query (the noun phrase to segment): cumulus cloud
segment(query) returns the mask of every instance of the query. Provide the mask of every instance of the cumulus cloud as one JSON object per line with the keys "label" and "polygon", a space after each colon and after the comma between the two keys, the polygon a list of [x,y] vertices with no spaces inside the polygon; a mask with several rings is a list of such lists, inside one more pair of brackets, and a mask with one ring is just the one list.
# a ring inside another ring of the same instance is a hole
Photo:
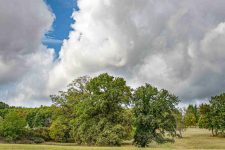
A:
{"label": "cumulus cloud", "polygon": [[176,94],[186,102],[190,102],[194,100],[202,100],[224,91],[225,78],[225,30],[225,1],[217,0],[213,1],[209,0],[187,0],[183,1],[177,0],[97,0],[93,1],[87,0],[79,0],[78,5],[80,9],[79,12],[74,12],[72,17],[76,22],[71,26],[74,30],[69,34],[69,39],[64,41],[58,61],[51,72],[54,76],[49,81],[47,86],[51,89],[56,89],[62,87],[74,78],[81,75],[98,73],[107,71],[116,75],[121,75],[128,79],[130,85],[138,85],[145,82],[148,82],[159,87],[168,89]]}
{"label": "cumulus cloud", "polygon": [[41,104],[49,104],[48,95],[64,88],[71,81],[78,76],[87,75],[95,75],[102,72],[108,72],[114,75],[124,76],[128,81],[128,84],[134,87],[147,82],[159,87],[168,89],[183,99],[183,103],[198,102],[204,101],[211,96],[224,91],[225,78],[225,1],[219,0],[182,0],[93,0],[78,0],[79,11],[74,12],[72,16],[75,22],[72,26],[73,30],[69,35],[68,40],[64,40],[58,59],[54,61],[54,50],[46,48],[41,42],[45,34],[51,27],[54,17],[43,0],[37,0],[33,1],[27,0],[0,0],[0,96],[8,100],[9,104],[35,106]]}
{"label": "cumulus cloud", "polygon": [[13,105],[25,105],[32,106],[38,103],[38,101],[42,99],[42,103],[44,103],[47,96],[44,90],[48,79],[48,71],[51,67],[53,60],[54,51],[48,49],[42,45],[41,41],[44,35],[47,31],[51,29],[51,26],[54,19],[54,15],[50,12],[47,6],[43,0],[36,0],[32,1],[28,0],[0,0],[0,71],[0,85],[1,99],[5,100],[9,103]]}

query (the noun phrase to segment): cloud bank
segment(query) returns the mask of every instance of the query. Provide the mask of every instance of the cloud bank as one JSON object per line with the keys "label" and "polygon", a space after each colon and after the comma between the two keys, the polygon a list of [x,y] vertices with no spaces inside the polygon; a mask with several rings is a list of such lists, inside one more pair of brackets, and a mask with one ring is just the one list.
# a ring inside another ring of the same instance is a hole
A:
{"label": "cloud bank", "polygon": [[53,61],[54,52],[44,47],[41,43],[41,39],[45,33],[50,29],[54,17],[43,1],[32,1],[32,4],[29,0],[11,1],[0,0],[0,66],[1,70],[0,75],[0,89],[8,89],[7,95],[11,95],[11,102],[23,105],[34,103],[34,105],[41,104],[49,102],[47,95],[62,89],[71,81],[75,78],[84,75],[95,75],[102,72],[107,72],[124,77],[128,80],[128,84],[134,87],[147,82],[159,87],[167,89],[179,96],[183,101],[183,103],[188,103],[206,99],[225,90],[225,9],[225,1],[219,0],[182,0],[97,0],[93,1],[87,0],[78,0],[78,6],[80,10],[72,15],[75,22],[72,26],[73,30],[69,35],[68,40],[64,40],[58,59]]}
{"label": "cloud bank", "polygon": [[52,66],[53,60],[54,51],[49,49],[42,45],[42,37],[47,31],[51,29],[51,26],[54,19],[54,15],[50,12],[46,4],[41,0],[36,0],[32,1],[28,0],[0,0],[0,71],[0,100],[6,101],[10,104],[15,105],[23,105],[34,106],[41,103],[45,104],[45,101],[47,98],[45,93],[46,89],[46,84],[45,84],[48,80],[49,75],[48,73]]}
{"label": "cloud bank", "polygon": [[81,0],[77,2],[81,11],[73,13],[73,19],[77,22],[71,26],[75,29],[70,34],[69,39],[65,41],[60,53],[60,59],[57,65],[53,69],[52,73],[57,75],[50,79],[49,84],[50,88],[58,87],[62,87],[66,81],[70,81],[76,76],[107,71],[116,75],[121,75],[128,79],[130,85],[138,85],[145,82],[148,82],[159,87],[168,89],[176,94],[186,102],[192,102],[195,100],[202,100],[225,90],[225,27],[225,1],[217,0],[213,1],[209,0],[198,0],[200,1],[188,0],[183,1],[177,0],[124,0],[120,1],[114,0],[97,0],[93,1],[85,0]]}

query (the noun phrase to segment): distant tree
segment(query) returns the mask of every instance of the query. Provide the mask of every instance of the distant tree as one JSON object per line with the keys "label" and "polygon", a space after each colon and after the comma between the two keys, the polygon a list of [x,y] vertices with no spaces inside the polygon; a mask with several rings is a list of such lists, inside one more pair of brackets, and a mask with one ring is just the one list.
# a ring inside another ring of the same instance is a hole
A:
{"label": "distant tree", "polygon": [[175,106],[178,102],[179,101],[177,97],[171,94],[167,91],[166,90],[162,90],[158,91],[157,88],[151,86],[151,85],[147,84],[144,86],[142,86],[137,89],[134,93],[133,99],[134,105],[134,115],[136,119],[135,127],[136,127],[134,138],[134,144],[141,147],[147,147],[150,142],[155,141],[158,143],[162,143],[170,141],[173,141],[170,139],[166,138],[166,134],[167,134],[172,137],[176,135],[176,120],[173,114],[174,110],[175,110]]}
{"label": "distant tree", "polygon": [[183,114],[182,109],[177,109],[174,111],[174,115],[176,120],[176,129],[179,133],[178,132],[178,137],[182,138],[182,136],[183,138],[182,133],[185,129],[184,118]]}
{"label": "distant tree", "polygon": [[203,128],[208,129],[212,131],[212,135],[214,135],[214,128],[212,122],[212,118],[213,118],[210,105],[208,104],[201,104],[199,107],[200,117],[199,122],[198,126],[199,124],[199,128]]}
{"label": "distant tree", "polygon": [[211,111],[211,119],[213,127],[215,132],[214,131],[214,135],[223,134],[224,136],[225,132],[224,134],[225,128],[225,93],[221,94],[222,95],[212,97],[210,101]]}
{"label": "distant tree", "polygon": [[7,138],[9,141],[13,141],[19,138],[23,135],[24,127],[26,126],[26,122],[24,117],[20,115],[19,114],[18,112],[14,111],[10,111],[5,117],[3,121],[2,122],[1,131],[2,129],[1,133],[2,131],[2,136]]}
{"label": "distant tree", "polygon": [[3,102],[0,102],[0,109],[4,109],[9,108],[9,105]]}
{"label": "distant tree", "polygon": [[193,112],[196,119],[196,126],[197,126],[199,119],[200,115],[198,106],[195,104],[194,107]]}
{"label": "distant tree", "polygon": [[195,111],[197,111],[195,107],[193,105],[189,105],[185,113],[184,119],[185,123],[186,128],[187,127],[190,127],[197,126],[197,117],[196,119],[197,112]]}

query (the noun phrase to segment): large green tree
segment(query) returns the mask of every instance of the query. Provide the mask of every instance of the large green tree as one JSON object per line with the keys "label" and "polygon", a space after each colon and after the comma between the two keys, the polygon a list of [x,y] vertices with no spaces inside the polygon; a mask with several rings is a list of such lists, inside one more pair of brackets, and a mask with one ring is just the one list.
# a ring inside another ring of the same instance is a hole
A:
{"label": "large green tree", "polygon": [[99,145],[120,145],[122,141],[128,137],[131,130],[131,119],[127,117],[128,115],[126,109],[129,103],[131,96],[131,92],[130,88],[126,85],[126,81],[122,78],[116,78],[105,73],[98,76],[92,79],[86,84],[86,88],[84,96],[82,96],[79,103],[75,106],[76,114],[75,112],[76,117],[73,122],[73,128],[72,133],[75,141],[79,143],[87,144],[92,145],[94,144]]}
{"label": "large green tree", "polygon": [[176,135],[176,120],[173,114],[175,107],[179,101],[177,97],[169,93],[168,91],[164,90],[160,90],[160,91],[156,88],[148,84],[144,85],[146,86],[142,86],[137,89],[134,93],[133,99],[134,105],[134,115],[136,119],[136,121],[135,125],[136,129],[134,137],[134,144],[135,144],[142,147],[147,147],[150,142],[155,141],[158,143],[162,143],[173,140],[166,138],[166,134],[167,134],[172,137]]}
{"label": "large green tree", "polygon": [[[120,145],[123,140],[129,137],[132,129],[132,124],[130,111],[126,111],[128,106],[131,98],[131,89],[126,85],[126,81],[122,78],[116,78],[105,73],[91,79],[87,77],[82,77],[75,80],[70,84],[68,90],[64,92],[61,91],[59,95],[51,95],[53,101],[59,109],[58,114],[67,118],[69,122],[68,123],[71,128],[70,135],[74,139],[76,143],[82,144],[95,145]],[[58,135],[62,136],[61,131],[52,132],[52,136]],[[52,128],[59,125],[57,122]]]}

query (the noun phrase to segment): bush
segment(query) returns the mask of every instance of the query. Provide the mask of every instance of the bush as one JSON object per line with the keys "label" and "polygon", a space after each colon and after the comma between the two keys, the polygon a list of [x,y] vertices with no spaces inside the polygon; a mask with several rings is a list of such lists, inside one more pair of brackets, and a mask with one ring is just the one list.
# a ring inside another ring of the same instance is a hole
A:
{"label": "bush", "polygon": [[103,145],[116,146],[120,146],[122,143],[123,139],[126,134],[124,127],[123,127],[120,125],[115,125],[117,126],[106,128],[105,129],[105,130],[101,132],[101,133],[97,139],[97,140],[96,144],[99,145]]}
{"label": "bush", "polygon": [[27,138],[16,141],[16,144],[34,144],[34,141],[33,141],[29,139],[25,139]]}
{"label": "bush", "polygon": [[46,141],[52,140],[51,139],[49,135],[49,129],[47,128],[36,128],[34,129],[30,129],[26,131],[26,133],[27,135],[25,136],[31,139],[34,137],[39,138],[41,138],[45,140]]}
{"label": "bush", "polygon": [[65,121],[67,120],[61,117],[59,117],[54,121],[53,122],[49,129],[49,134],[52,139],[58,142],[67,142],[69,138],[69,133],[70,129],[68,123],[68,121]]}
{"label": "bush", "polygon": [[45,142],[45,140],[43,138],[39,137],[32,137],[31,139],[33,142],[37,144]]}
{"label": "bush", "polygon": [[13,112],[9,112],[6,116],[5,119],[2,120],[1,131],[2,136],[7,138],[5,139],[10,142],[13,141],[14,141],[21,138],[24,134],[24,128],[26,125],[26,123],[25,118],[24,118],[21,116],[16,112],[12,111]]}
{"label": "bush", "polygon": [[6,142],[11,143],[15,140],[14,139],[12,136],[7,136],[5,139]]}

